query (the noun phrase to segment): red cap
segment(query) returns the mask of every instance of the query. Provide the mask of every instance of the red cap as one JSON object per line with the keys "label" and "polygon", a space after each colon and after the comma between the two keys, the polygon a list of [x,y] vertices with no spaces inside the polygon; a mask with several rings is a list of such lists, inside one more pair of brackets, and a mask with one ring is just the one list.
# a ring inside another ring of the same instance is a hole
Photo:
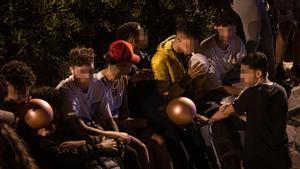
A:
{"label": "red cap", "polygon": [[133,50],[133,46],[129,43],[123,40],[119,40],[115,41],[110,45],[108,53],[110,57],[117,61],[128,61],[136,63],[140,61],[140,57],[138,55],[134,54]]}

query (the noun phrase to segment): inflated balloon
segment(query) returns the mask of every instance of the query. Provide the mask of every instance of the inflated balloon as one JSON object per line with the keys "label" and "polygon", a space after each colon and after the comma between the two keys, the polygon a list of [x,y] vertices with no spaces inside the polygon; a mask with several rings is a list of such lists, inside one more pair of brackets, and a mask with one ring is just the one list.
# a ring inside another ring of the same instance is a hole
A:
{"label": "inflated balloon", "polygon": [[196,107],[193,101],[188,98],[184,97],[178,97],[180,98],[176,98],[169,102],[169,103],[167,106],[167,114],[170,120],[174,123],[178,125],[184,125],[188,124],[192,122],[196,114]]}
{"label": "inflated balloon", "polygon": [[203,55],[199,53],[192,53],[192,55],[190,59],[190,67],[191,67],[197,63],[199,63],[203,65],[205,72],[208,72],[209,70],[209,66],[210,68],[209,62],[206,56]]}
{"label": "inflated balloon", "polygon": [[24,120],[31,128],[36,129],[40,129],[46,127],[50,124],[53,119],[53,112],[52,108],[49,103],[41,99],[31,99],[27,104],[26,110],[27,110],[24,117]]}

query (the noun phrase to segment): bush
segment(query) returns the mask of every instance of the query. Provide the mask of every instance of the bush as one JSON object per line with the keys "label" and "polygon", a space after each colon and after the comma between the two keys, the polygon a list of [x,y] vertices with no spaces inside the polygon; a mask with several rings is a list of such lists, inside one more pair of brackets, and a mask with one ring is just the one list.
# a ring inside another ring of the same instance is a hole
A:
{"label": "bush", "polygon": [[202,38],[209,35],[213,32],[210,27],[212,18],[215,12],[214,8],[207,8],[207,5],[201,4],[194,0],[178,0],[174,1],[168,0],[101,0],[83,0],[79,1],[71,0],[67,1],[63,0],[8,0],[0,4],[0,10],[1,14],[0,21],[1,26],[0,31],[0,66],[11,60],[16,59],[23,61],[32,67],[38,78],[37,85],[50,85],[55,86],[59,81],[67,76],[68,72],[67,63],[65,59],[70,49],[77,46],[93,47],[97,55],[96,66],[101,67],[102,63],[102,55],[107,49],[109,44],[114,38],[114,32],[118,26],[127,21],[138,21],[148,30],[149,36],[149,44],[148,53],[153,54],[159,42],[175,32],[176,20],[189,18],[196,19],[199,24],[199,29],[203,30]]}

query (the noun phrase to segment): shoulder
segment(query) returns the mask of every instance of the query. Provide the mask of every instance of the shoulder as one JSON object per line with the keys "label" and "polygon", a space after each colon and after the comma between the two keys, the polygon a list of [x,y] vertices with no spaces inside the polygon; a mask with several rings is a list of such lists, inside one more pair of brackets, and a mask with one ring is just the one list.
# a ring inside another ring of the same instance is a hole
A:
{"label": "shoulder", "polygon": [[277,89],[277,92],[284,96],[286,99],[287,97],[287,93],[285,89],[285,88],[280,85],[276,83],[275,82],[273,86],[275,86],[273,87]]}
{"label": "shoulder", "polygon": [[163,60],[167,58],[168,56],[173,54],[174,53],[172,49],[172,43],[175,39],[175,35],[171,36],[166,39],[158,45],[157,50],[157,51],[154,55],[152,59],[153,60]]}
{"label": "shoulder", "polygon": [[103,90],[105,86],[105,78],[101,71],[100,71],[97,73],[93,74],[93,83],[92,83],[94,87],[95,88],[100,91],[104,91]]}
{"label": "shoulder", "polygon": [[71,86],[75,85],[74,77],[73,76],[69,76],[69,77],[61,81],[56,87],[57,90],[67,89],[73,87]]}
{"label": "shoulder", "polygon": [[213,35],[205,39],[200,43],[200,47],[203,48],[211,48],[212,47],[215,40],[215,36],[217,35]]}

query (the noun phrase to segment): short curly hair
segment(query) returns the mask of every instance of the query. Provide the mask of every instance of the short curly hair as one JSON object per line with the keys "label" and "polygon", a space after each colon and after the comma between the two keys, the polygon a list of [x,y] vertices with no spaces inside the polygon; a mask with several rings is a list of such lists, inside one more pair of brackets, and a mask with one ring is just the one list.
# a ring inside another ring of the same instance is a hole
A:
{"label": "short curly hair", "polygon": [[76,47],[76,48],[71,49],[68,56],[69,66],[77,66],[90,65],[94,63],[95,54],[93,49],[91,48],[80,47]]}
{"label": "short curly hair", "polygon": [[26,86],[30,86],[34,85],[35,81],[36,81],[36,77],[31,68],[24,63],[25,62],[14,60],[6,64],[1,68],[0,73],[1,74],[4,76],[5,80],[14,86],[15,88],[20,89],[24,88]]}

